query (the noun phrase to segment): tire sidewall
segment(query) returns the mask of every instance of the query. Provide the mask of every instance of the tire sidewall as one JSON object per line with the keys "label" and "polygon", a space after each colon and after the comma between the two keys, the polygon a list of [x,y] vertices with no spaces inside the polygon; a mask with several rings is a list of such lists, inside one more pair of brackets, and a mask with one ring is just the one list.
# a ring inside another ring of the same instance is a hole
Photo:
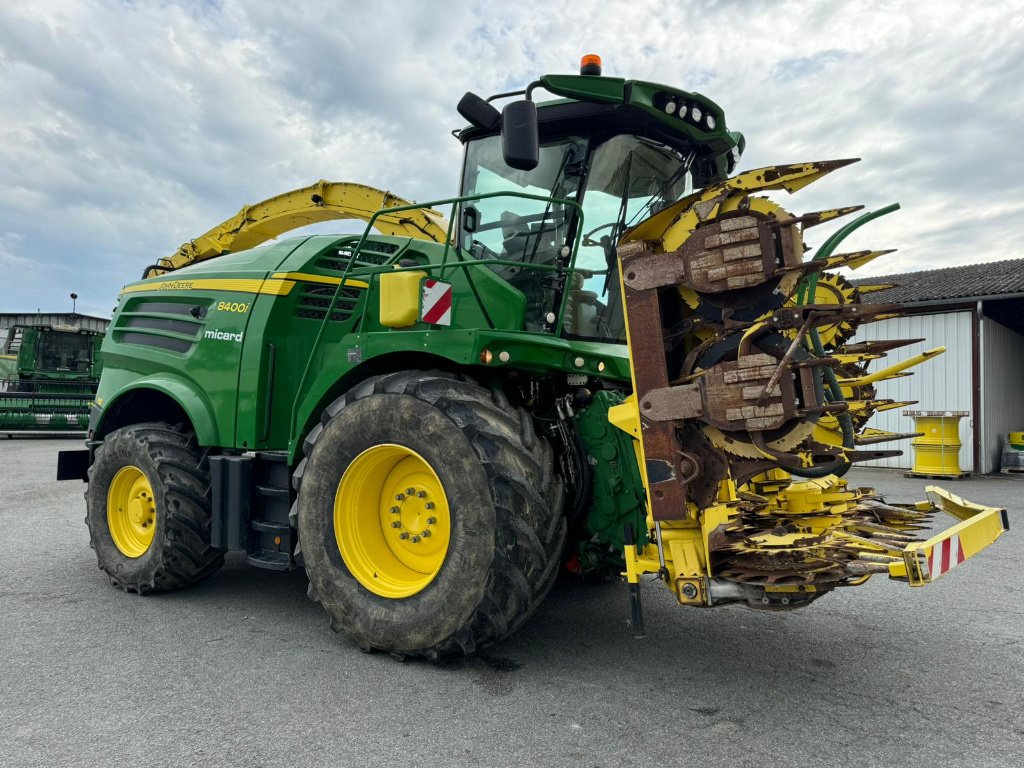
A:
{"label": "tire sidewall", "polygon": [[[100,567],[123,586],[152,590],[155,575],[161,563],[161,550],[165,542],[168,517],[163,485],[160,481],[157,467],[146,446],[130,427],[111,433],[97,450],[95,462],[91,468],[87,493],[87,522]],[[154,537],[148,548],[141,556],[134,558],[124,555],[113,541],[107,515],[107,499],[110,486],[117,472],[128,466],[134,466],[144,473],[153,491],[156,514]]]}
{"label": "tire sidewall", "polygon": [[[428,649],[447,639],[468,621],[484,596],[486,582],[494,556],[496,516],[486,474],[473,447],[461,428],[434,406],[409,395],[379,393],[348,404],[323,429],[310,454],[298,498],[298,531],[307,570],[322,603],[362,645],[404,651]],[[419,593],[403,599],[384,598],[369,591],[351,575],[341,556],[334,528],[334,504],[339,482],[350,462],[368,448],[389,442],[415,450],[435,471],[445,491],[451,519],[451,536],[444,562],[434,580]]]}

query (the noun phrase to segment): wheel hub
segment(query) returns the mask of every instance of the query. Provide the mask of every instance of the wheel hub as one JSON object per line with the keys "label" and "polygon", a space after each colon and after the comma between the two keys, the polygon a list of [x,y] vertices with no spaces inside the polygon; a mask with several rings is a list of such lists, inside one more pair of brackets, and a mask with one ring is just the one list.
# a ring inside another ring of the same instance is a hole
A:
{"label": "wheel hub", "polygon": [[107,502],[107,521],[111,537],[118,550],[128,558],[140,558],[149,548],[155,535],[156,510],[152,486],[143,472],[135,466],[128,465],[122,468],[116,473],[108,489]]}
{"label": "wheel hub", "polygon": [[340,553],[353,577],[371,592],[387,598],[409,597],[425,589],[434,579],[444,563],[451,536],[451,522],[448,501],[442,485],[430,464],[418,453],[407,447],[393,444],[383,444],[368,449],[355,458],[341,477],[336,495],[334,513],[335,532]]}

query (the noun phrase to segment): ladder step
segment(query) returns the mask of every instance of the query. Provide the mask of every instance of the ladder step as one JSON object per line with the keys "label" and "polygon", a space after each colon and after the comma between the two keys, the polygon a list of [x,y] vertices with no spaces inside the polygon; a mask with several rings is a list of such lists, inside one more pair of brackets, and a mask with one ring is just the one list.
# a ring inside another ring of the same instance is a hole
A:
{"label": "ladder step", "polygon": [[281,497],[287,497],[291,494],[288,488],[281,488],[272,486],[258,485],[256,489],[258,495],[264,496]]}
{"label": "ladder step", "polygon": [[282,451],[268,451],[266,452],[259,452],[257,455],[260,461],[279,463],[287,463],[287,454]]}
{"label": "ladder step", "polygon": [[260,554],[250,555],[247,558],[247,562],[251,565],[266,569],[282,571],[287,570],[291,567],[291,560],[288,554],[284,552],[276,553],[261,552]]}
{"label": "ladder step", "polygon": [[283,537],[290,536],[292,529],[288,523],[274,522],[259,520],[251,520],[251,526],[253,530],[262,533],[272,533],[280,535]]}

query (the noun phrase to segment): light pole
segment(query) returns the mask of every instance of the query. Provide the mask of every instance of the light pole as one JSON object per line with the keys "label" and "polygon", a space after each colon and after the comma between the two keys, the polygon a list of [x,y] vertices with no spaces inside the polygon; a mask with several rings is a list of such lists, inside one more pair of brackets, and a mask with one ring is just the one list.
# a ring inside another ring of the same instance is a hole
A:
{"label": "light pole", "polygon": [[71,294],[70,292],[70,297],[73,301],[73,305],[72,314],[76,314],[76,302],[78,297],[77,293],[72,292]]}

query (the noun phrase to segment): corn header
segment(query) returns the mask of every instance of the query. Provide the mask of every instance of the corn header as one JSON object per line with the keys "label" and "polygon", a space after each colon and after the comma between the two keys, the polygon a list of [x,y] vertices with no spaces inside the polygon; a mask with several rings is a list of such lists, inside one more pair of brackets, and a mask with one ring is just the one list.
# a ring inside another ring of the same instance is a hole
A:
{"label": "corn header", "polygon": [[[361,185],[322,182],[251,206],[145,269],[143,279],[125,286],[103,347],[105,367],[89,426],[88,451],[62,453],[59,477],[87,479],[87,520],[100,567],[117,587],[142,594],[186,586],[217,571],[227,550],[243,550],[253,566],[281,570],[303,567],[333,626],[364,648],[435,659],[470,652],[510,634],[534,612],[559,573],[624,572],[630,588],[634,632],[644,632],[638,587],[645,573],[663,582],[684,605],[792,609],[879,573],[920,587],[990,545],[1007,527],[1005,514],[929,488],[930,501],[896,506],[842,478],[854,463],[891,455],[884,444],[907,436],[868,427],[873,412],[907,405],[880,397],[874,386],[942,352],[941,346],[887,367],[885,353],[915,340],[856,342],[857,326],[899,313],[900,307],[860,303],[871,285],[850,285],[838,270],[858,268],[888,251],[837,252],[847,235],[896,206],[864,214],[855,206],[794,215],[777,200],[854,161],[807,162],[734,173],[746,141],[705,96],[653,83],[604,77],[591,57],[578,75],[547,75],[523,90],[486,99],[466,93],[458,108],[470,126],[456,132],[466,151],[459,197],[418,205]],[[363,235],[301,237],[253,247],[296,226],[338,217],[367,221]],[[804,235],[820,224],[848,221],[809,256]],[[932,517],[940,508],[959,522],[929,538]],[[532,94],[541,88],[561,98],[537,105]]]}

